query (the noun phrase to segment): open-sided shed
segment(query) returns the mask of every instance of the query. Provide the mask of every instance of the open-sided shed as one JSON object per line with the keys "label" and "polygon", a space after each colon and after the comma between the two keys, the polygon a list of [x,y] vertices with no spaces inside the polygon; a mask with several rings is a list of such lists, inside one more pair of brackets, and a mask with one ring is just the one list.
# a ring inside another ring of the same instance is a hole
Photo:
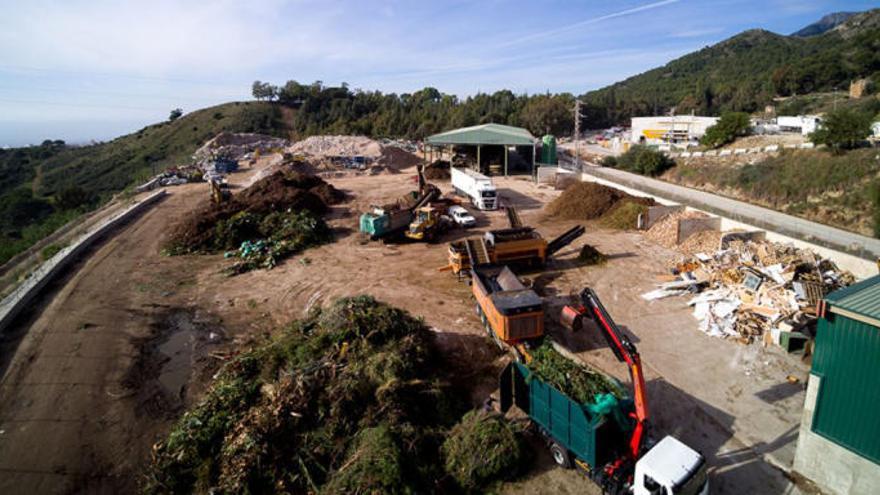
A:
{"label": "open-sided shed", "polygon": [[480,155],[482,146],[492,145],[504,147],[504,175],[508,175],[508,146],[532,146],[532,158],[531,162],[533,169],[535,161],[536,139],[527,129],[492,123],[456,129],[429,136],[425,141],[426,146],[437,148],[456,145],[463,146],[476,146],[477,152],[477,162],[480,163]]}

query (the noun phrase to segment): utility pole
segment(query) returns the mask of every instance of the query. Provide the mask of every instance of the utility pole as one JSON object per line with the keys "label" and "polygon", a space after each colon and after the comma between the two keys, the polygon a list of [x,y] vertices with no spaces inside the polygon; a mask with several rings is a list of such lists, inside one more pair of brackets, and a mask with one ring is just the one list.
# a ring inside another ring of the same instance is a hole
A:
{"label": "utility pole", "polygon": [[575,149],[575,158],[578,171],[582,171],[580,160],[579,151],[580,134],[581,114],[581,106],[582,102],[577,98],[576,102],[574,114],[574,127]]}

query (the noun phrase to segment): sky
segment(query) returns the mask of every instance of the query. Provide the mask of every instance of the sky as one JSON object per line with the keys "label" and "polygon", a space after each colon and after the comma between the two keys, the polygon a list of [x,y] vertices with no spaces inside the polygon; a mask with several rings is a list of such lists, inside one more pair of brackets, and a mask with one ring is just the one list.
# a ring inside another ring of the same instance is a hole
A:
{"label": "sky", "polygon": [[51,138],[76,143],[109,139],[165,119],[173,107],[189,111],[233,100],[248,100],[254,79],[280,84],[292,78],[304,84],[319,80],[330,86],[346,82],[351,88],[403,93],[429,86],[460,97],[507,88],[517,93],[570,92],[578,95],[634,75],[753,27],[788,35],[831,12],[865,10],[880,6],[878,0],[603,0],[482,0],[476,1],[432,0],[271,0],[153,1],[0,0],[0,146],[21,146]]}

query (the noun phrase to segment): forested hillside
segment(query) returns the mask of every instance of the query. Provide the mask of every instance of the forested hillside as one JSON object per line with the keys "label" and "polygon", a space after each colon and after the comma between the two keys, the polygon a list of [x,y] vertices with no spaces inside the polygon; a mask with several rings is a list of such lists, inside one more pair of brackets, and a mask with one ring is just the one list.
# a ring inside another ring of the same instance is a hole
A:
{"label": "forested hillside", "polygon": [[750,30],[717,44],[687,55],[660,67],[584,95],[583,100],[587,103],[588,121],[599,127],[625,122],[632,116],[648,115],[675,109],[677,113],[694,112],[713,116],[727,110],[753,112],[761,109],[776,97],[847,88],[852,79],[867,77],[880,83],[880,8],[852,16],[839,25],[819,35],[807,37],[785,36],[761,30]]}

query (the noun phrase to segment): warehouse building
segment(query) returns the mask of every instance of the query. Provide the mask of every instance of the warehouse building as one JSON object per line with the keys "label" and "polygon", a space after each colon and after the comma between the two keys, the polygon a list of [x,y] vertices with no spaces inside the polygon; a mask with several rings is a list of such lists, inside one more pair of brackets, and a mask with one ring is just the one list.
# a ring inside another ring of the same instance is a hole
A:
{"label": "warehouse building", "polygon": [[794,465],[794,470],[815,482],[823,491],[840,494],[861,494],[876,493],[880,483],[880,382],[877,366],[880,361],[880,276],[876,276],[830,294],[819,305],[819,317],[812,367],[808,384]]}
{"label": "warehouse building", "polygon": [[673,144],[684,146],[697,144],[700,138],[705,134],[707,129],[717,123],[718,117],[709,117],[686,115],[676,115],[672,116],[644,117],[636,117],[631,119],[631,143],[636,144],[645,144],[650,145]]}
{"label": "warehouse building", "polygon": [[[536,150],[538,141],[527,129],[491,123],[475,126],[456,129],[433,135],[425,138],[426,153],[431,161],[436,153],[441,159],[445,150],[451,150],[457,147],[467,147],[475,150],[475,168],[484,173],[495,175],[506,175],[518,171],[533,174],[536,161]],[[523,166],[524,170],[513,170],[512,164]]]}

